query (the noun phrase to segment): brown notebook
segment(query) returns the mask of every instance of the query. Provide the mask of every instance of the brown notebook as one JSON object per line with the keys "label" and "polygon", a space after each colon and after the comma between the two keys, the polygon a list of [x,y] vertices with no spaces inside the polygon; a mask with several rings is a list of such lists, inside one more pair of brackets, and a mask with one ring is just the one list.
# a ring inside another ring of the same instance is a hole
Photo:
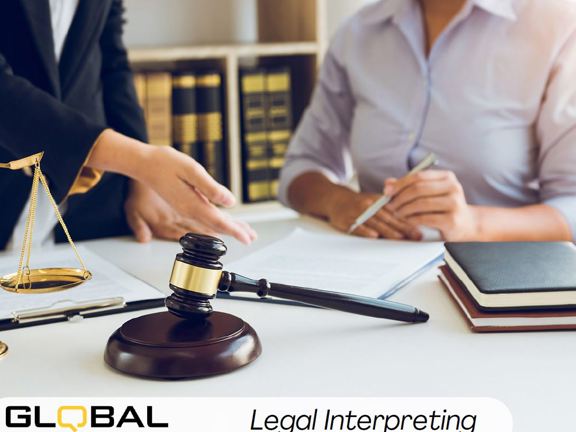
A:
{"label": "brown notebook", "polygon": [[511,332],[565,330],[576,330],[576,309],[572,310],[528,311],[524,310],[501,312],[483,312],[478,309],[458,280],[452,273],[448,266],[440,266],[441,273],[439,277],[467,321],[473,332]]}

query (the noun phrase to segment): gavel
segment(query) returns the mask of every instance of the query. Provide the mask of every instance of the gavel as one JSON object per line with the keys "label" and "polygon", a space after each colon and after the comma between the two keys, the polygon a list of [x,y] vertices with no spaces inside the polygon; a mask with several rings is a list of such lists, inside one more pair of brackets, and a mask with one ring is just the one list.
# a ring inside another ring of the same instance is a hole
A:
{"label": "gavel", "polygon": [[219,293],[246,292],[255,294],[262,298],[273,297],[295,301],[310,305],[378,318],[384,318],[412,323],[426,322],[429,318],[428,314],[413,307],[383,300],[268,282],[266,279],[255,280],[223,270],[220,260],[228,250],[222,240],[208,236],[190,233],[179,239],[183,251],[176,256],[170,280],[170,287],[173,292],[165,301],[168,310],[138,317],[126,322],[112,334],[107,343],[104,359],[109,366],[124,373],[146,378],[163,379],[187,379],[204,377],[231,372],[249,364],[259,357],[262,349],[258,335],[250,325],[234,315],[213,310],[210,301]]}
{"label": "gavel", "polygon": [[430,315],[414,307],[394,302],[359,296],[269,282],[265,279],[256,280],[223,270],[223,266],[219,259],[228,252],[223,240],[210,236],[188,233],[179,240],[184,251],[176,256],[170,280],[170,287],[173,292],[166,300],[166,306],[170,312],[181,318],[191,320],[204,320],[213,312],[210,302],[218,292],[226,293],[241,292],[256,294],[260,298],[272,297],[300,302],[309,305],[377,318],[382,318],[411,323],[420,323],[428,321]]}

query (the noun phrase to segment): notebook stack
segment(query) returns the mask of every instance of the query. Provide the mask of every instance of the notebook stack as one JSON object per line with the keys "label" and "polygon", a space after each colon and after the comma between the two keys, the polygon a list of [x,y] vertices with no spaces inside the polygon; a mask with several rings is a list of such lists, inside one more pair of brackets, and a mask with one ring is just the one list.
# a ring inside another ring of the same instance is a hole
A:
{"label": "notebook stack", "polygon": [[468,322],[472,330],[478,332],[527,331],[554,330],[576,330],[576,247],[571,243],[548,242],[550,243],[446,243],[445,265],[441,267],[441,273],[439,277]]}

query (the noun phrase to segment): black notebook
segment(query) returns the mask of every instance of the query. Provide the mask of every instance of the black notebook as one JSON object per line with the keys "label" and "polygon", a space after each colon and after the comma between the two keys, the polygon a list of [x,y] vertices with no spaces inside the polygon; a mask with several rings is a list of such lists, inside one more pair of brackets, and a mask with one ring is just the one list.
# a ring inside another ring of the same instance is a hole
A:
{"label": "black notebook", "polygon": [[576,306],[576,248],[572,243],[550,242],[537,243],[527,242],[511,243],[446,243],[445,260],[450,269],[469,293],[480,310],[509,309],[507,310],[522,309],[568,308]]}

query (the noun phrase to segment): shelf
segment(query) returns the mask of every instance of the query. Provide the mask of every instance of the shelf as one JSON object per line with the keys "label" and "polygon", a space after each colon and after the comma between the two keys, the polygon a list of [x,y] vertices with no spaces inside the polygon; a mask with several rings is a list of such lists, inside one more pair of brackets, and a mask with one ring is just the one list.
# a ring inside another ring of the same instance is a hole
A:
{"label": "shelf", "polygon": [[244,57],[279,56],[304,55],[317,55],[319,51],[319,45],[315,42],[297,42],[293,43],[277,43],[251,44],[192,46],[170,47],[140,48],[134,48],[129,51],[129,58],[132,63],[163,62],[170,62],[184,60],[191,60],[218,59],[233,56],[237,58]]}

